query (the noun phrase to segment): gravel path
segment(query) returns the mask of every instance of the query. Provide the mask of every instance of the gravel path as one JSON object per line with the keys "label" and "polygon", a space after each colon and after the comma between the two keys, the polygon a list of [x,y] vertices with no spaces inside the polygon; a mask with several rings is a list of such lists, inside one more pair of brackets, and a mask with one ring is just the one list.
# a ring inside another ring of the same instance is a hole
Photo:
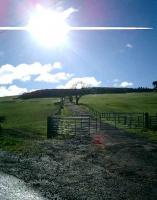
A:
{"label": "gravel path", "polygon": [[26,186],[24,182],[12,176],[4,174],[5,173],[0,173],[0,199],[3,200],[37,200],[44,200],[44,198],[42,197],[36,192]]}
{"label": "gravel path", "polygon": [[[40,192],[41,195],[47,199],[90,200],[157,200],[157,145],[146,141],[131,137],[119,130],[107,130],[99,133],[103,138],[103,145],[98,145],[93,142],[93,138],[98,134],[93,132],[91,135],[86,135],[81,132],[72,138],[61,140],[56,139],[44,141],[39,144],[41,151],[37,156],[20,154],[11,154],[1,151],[0,156],[0,169],[5,173],[13,175],[24,181],[29,186]],[[69,105],[69,108],[72,112],[86,114],[79,106]]]}

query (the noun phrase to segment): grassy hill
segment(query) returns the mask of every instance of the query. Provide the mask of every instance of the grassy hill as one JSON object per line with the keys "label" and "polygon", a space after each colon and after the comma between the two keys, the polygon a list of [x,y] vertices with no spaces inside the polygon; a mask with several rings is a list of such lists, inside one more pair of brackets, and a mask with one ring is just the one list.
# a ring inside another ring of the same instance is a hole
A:
{"label": "grassy hill", "polygon": [[90,95],[84,96],[80,99],[80,103],[84,104],[89,107],[101,112],[106,112],[104,111],[111,112],[150,112],[148,113],[153,114],[157,113],[157,93],[129,93],[125,94],[114,94],[94,95]]}
{"label": "grassy hill", "polygon": [[[94,95],[90,95],[84,96],[80,99],[80,103],[84,105],[89,108],[92,108],[97,111],[102,112],[147,112],[151,115],[156,115],[157,111],[157,93],[153,92],[155,93],[136,93],[118,94],[114,94]],[[144,129],[127,129],[126,131],[139,136],[144,137],[151,141],[157,141],[157,131],[155,131],[148,129],[142,128]]]}
{"label": "grassy hill", "polygon": [[28,100],[22,100],[16,99],[12,97],[3,97],[5,98],[0,98],[0,116],[2,115],[6,117],[6,120],[4,124],[3,122],[3,129],[1,133],[0,134],[0,148],[6,147],[8,146],[10,151],[11,150],[13,149],[17,150],[19,148],[24,147],[26,143],[29,143],[35,140],[38,140],[42,138],[46,138],[47,123],[47,116],[52,114],[57,108],[57,105],[54,103],[57,102],[57,99],[53,98],[38,99]]}

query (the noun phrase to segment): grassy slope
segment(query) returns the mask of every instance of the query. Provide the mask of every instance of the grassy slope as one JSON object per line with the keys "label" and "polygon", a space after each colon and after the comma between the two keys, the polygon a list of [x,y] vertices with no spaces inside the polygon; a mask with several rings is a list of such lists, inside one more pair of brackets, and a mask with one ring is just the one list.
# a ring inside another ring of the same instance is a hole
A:
{"label": "grassy slope", "polygon": [[0,115],[4,115],[6,117],[6,121],[3,125],[3,130],[0,135],[0,147],[7,147],[12,150],[13,149],[21,148],[21,144],[30,142],[36,140],[46,137],[46,132],[47,126],[46,122],[47,116],[52,114],[56,107],[54,104],[57,100],[58,99],[51,99],[53,98],[45,99],[21,100],[18,100],[8,97],[9,98],[4,97],[6,98],[0,98]]}
{"label": "grassy slope", "polygon": [[157,93],[130,93],[128,94],[113,94],[95,95],[91,95],[85,96],[80,99],[80,103],[86,104],[86,105],[95,109],[98,111],[103,112],[107,111],[110,112],[114,111],[115,112],[150,112],[148,113],[153,114],[157,113]]}
{"label": "grassy slope", "polygon": [[[91,95],[85,96],[80,99],[80,103],[85,104],[87,107],[92,108],[100,112],[148,112],[152,115],[155,115],[157,112],[157,93],[132,93],[128,94],[113,94],[95,95]],[[153,141],[157,141],[157,131],[153,131],[144,129],[137,129],[139,130],[129,129],[131,130],[126,130],[139,136],[145,137],[150,140]]]}

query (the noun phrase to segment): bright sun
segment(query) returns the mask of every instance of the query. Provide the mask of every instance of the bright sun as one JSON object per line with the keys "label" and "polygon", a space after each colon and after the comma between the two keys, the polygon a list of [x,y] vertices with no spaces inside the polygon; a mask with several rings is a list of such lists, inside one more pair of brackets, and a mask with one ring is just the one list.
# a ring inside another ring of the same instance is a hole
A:
{"label": "bright sun", "polygon": [[28,31],[33,35],[35,39],[39,41],[42,45],[49,47],[51,47],[59,45],[64,43],[66,39],[66,36],[70,29],[70,28],[66,21],[67,16],[63,14],[65,13],[63,12],[57,12],[50,10],[44,8],[39,5],[36,7],[36,11],[31,15],[29,22],[27,26]]}

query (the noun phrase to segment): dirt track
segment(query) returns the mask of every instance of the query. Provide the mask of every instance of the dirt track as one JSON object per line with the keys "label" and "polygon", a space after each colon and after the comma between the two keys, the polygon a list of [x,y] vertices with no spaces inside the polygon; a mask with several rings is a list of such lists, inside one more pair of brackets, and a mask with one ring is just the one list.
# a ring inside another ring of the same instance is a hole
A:
{"label": "dirt track", "polygon": [[[118,130],[112,130],[101,132],[104,138],[104,142],[103,145],[95,145],[92,141],[95,134],[89,135],[85,135],[80,133],[73,138],[64,140],[54,140],[44,141],[40,143],[41,153],[35,156],[10,154],[5,152],[0,152],[0,170],[4,172],[15,176],[23,180],[31,187],[35,189],[48,199],[71,199],[108,200],[120,200],[124,199],[133,200],[157,200],[157,145],[132,137]],[[73,106],[69,108],[76,112],[81,112],[80,108],[76,106]]]}

